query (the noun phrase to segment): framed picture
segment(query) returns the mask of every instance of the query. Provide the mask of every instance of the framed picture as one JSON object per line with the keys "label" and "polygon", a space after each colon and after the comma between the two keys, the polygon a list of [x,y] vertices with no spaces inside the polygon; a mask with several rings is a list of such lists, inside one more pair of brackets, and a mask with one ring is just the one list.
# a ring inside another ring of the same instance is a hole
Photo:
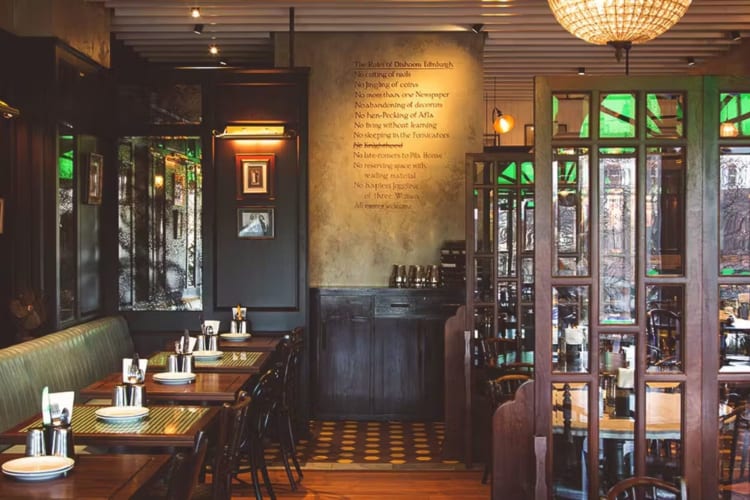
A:
{"label": "framed picture", "polygon": [[185,179],[184,175],[175,173],[173,177],[173,205],[180,207],[184,206],[185,202]]}
{"label": "framed picture", "polygon": [[89,204],[101,204],[102,190],[103,160],[103,155],[96,153],[89,153],[88,172],[88,180],[86,192],[87,194],[86,202]]}
{"label": "framed picture", "polygon": [[253,196],[257,195],[266,197],[270,199],[274,199],[274,180],[275,158],[273,154],[238,154],[236,157],[236,171],[237,199],[241,200],[248,196]]}
{"label": "framed picture", "polygon": [[0,234],[3,234],[4,230],[4,199],[0,197]]}
{"label": "framed picture", "polygon": [[272,207],[242,207],[238,209],[237,219],[238,225],[238,237],[248,239],[271,239],[275,237],[275,209]]}
{"label": "framed picture", "polygon": [[534,124],[524,124],[524,146],[534,146]]}

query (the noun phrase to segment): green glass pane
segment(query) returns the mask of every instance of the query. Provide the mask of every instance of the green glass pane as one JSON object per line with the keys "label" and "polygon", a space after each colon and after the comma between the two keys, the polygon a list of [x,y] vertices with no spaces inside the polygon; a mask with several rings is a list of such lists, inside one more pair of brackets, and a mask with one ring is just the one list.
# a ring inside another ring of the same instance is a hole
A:
{"label": "green glass pane", "polygon": [[517,166],[515,162],[510,162],[503,168],[502,164],[498,166],[502,169],[499,174],[497,180],[498,184],[515,184],[517,180]]}
{"label": "green glass pane", "polygon": [[572,161],[566,161],[562,163],[558,173],[559,177],[559,182],[564,183],[575,183],[577,176],[577,163]]}
{"label": "green glass pane", "polygon": [[750,93],[722,93],[720,96],[720,122],[721,124],[720,133],[722,137],[750,136]]}
{"label": "green glass pane", "polygon": [[533,162],[529,161],[527,162],[521,162],[521,180],[522,184],[534,184],[534,167]]}
{"label": "green glass pane", "polygon": [[633,147],[614,147],[612,148],[600,148],[600,155],[604,156],[611,155],[617,155],[617,156],[625,154],[635,154],[636,149]]}
{"label": "green glass pane", "polygon": [[74,170],[73,155],[73,150],[69,150],[62,153],[58,159],[58,171],[60,179],[65,179],[69,180],[73,179]]}
{"label": "green glass pane", "polygon": [[647,117],[646,115],[646,129],[648,137],[671,138],[676,138],[683,137],[684,133],[683,120],[683,109],[684,95],[680,93],[648,93],[646,96]]}
{"label": "green glass pane", "polygon": [[600,104],[599,122],[600,132],[600,137],[607,138],[630,138],[635,137],[635,120],[636,102],[634,94],[609,94],[603,95]]}

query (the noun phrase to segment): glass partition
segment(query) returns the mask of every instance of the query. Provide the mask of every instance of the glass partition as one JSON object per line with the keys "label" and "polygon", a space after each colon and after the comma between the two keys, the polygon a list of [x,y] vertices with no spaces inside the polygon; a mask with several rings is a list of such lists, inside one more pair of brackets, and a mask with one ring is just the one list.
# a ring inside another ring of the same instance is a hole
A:
{"label": "glass partition", "polygon": [[719,311],[719,318],[720,368],[720,372],[750,372],[750,285],[721,285],[719,289],[720,306]]}
{"label": "glass partition", "polygon": [[636,157],[634,148],[602,148],[600,152],[599,167],[600,175],[599,190],[600,194],[599,215],[600,290],[599,324],[635,324],[635,288],[636,238],[636,205],[635,201],[636,185]]}
{"label": "glass partition", "polygon": [[720,189],[719,193],[720,205],[720,274],[725,276],[738,275],[750,276],[750,147],[727,147],[721,148],[720,163]]}
{"label": "glass partition", "polygon": [[644,445],[646,452],[646,474],[673,483],[683,476],[682,461],[682,435],[683,427],[682,418],[683,396],[683,384],[676,382],[647,382],[646,387],[646,436]]}
{"label": "glass partition", "polygon": [[58,136],[58,195],[59,261],[59,320],[64,323],[75,318],[76,312],[77,291],[78,227],[76,220],[77,192],[76,187],[79,177],[76,166],[78,153],[76,136],[70,132],[63,131]]}
{"label": "glass partition", "polygon": [[588,482],[586,460],[588,441],[588,420],[590,412],[588,406],[588,384],[582,383],[554,383],[552,393],[552,424],[553,428],[551,452],[552,456],[553,480],[553,498],[587,498]]}
{"label": "glass partition", "polygon": [[574,372],[589,371],[589,289],[585,286],[560,286],[552,288],[552,326],[553,330],[552,341],[552,348],[553,370],[563,372]]}
{"label": "glass partition", "polygon": [[734,92],[720,93],[720,121],[719,136],[723,138],[744,137],[750,137],[750,93]]}
{"label": "glass partition", "polygon": [[119,284],[120,310],[202,310],[202,238],[201,233],[202,195],[201,144],[199,137],[127,137],[121,139],[118,146],[119,216]]}
{"label": "glass partition", "polygon": [[599,138],[631,138],[635,137],[636,126],[635,125],[636,103],[635,95],[631,93],[616,93],[611,94],[601,94],[600,98],[599,119]]}
{"label": "glass partition", "polygon": [[685,97],[683,93],[646,93],[647,114],[646,119],[646,129],[648,138],[666,138],[673,139],[684,137],[684,103]]}
{"label": "glass partition", "polygon": [[646,250],[648,258],[646,273],[650,276],[665,275],[684,275],[685,228],[685,160],[683,148],[679,147],[648,148],[646,186],[646,205],[645,209],[646,223]]}
{"label": "glass partition", "polygon": [[647,304],[646,317],[646,336],[647,340],[646,363],[648,372],[681,372],[684,368],[682,362],[684,358],[684,331],[683,320],[684,288],[680,285],[648,285],[646,289]]}
{"label": "glass partition", "polygon": [[554,150],[553,167],[557,175],[553,177],[553,202],[554,240],[553,247],[555,255],[553,261],[556,265],[552,272],[559,276],[585,276],[589,274],[590,245],[589,240],[589,157],[587,148],[558,148]]}
{"label": "glass partition", "polygon": [[590,137],[590,130],[588,119],[590,114],[591,98],[589,94],[585,93],[553,93],[552,100],[553,139],[566,138],[586,138]]}

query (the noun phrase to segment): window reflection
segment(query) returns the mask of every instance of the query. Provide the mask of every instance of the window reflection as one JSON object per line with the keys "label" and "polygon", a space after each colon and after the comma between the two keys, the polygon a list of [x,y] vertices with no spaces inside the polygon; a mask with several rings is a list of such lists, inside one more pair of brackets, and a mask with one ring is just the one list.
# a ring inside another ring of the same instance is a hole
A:
{"label": "window reflection", "polygon": [[120,310],[164,310],[201,309],[202,261],[201,217],[202,201],[202,180],[200,139],[196,137],[129,137],[121,139],[118,148],[119,204],[119,284]]}
{"label": "window reflection", "polygon": [[725,275],[750,275],[750,148],[726,147],[721,149],[720,164],[720,274]]}
{"label": "window reflection", "polygon": [[588,148],[557,148],[554,152],[553,168],[557,174],[553,179],[553,204],[555,231],[554,249],[555,253],[555,267],[553,271],[557,276],[585,276],[589,274],[589,165]]}
{"label": "window reflection", "polygon": [[684,357],[683,352],[683,303],[684,291],[682,286],[653,285],[646,288],[647,302],[646,323],[647,345],[647,369],[651,371],[672,372],[679,372],[683,370],[682,361]]}
{"label": "window reflection", "polygon": [[722,285],[719,290],[720,305],[719,312],[720,372],[746,372],[750,370],[750,285]]}
{"label": "window reflection", "polygon": [[588,287],[582,286],[571,286],[569,287],[553,287],[553,322],[552,348],[554,371],[572,372],[589,371],[589,296]]}
{"label": "window reflection", "polygon": [[684,236],[685,218],[684,214],[685,186],[685,164],[683,148],[650,148],[647,157],[646,200],[646,240],[648,260],[646,273],[650,276],[661,275],[683,275]]}
{"label": "window reflection", "polygon": [[748,480],[747,464],[750,457],[750,415],[750,383],[744,382],[737,383],[721,383],[718,388],[719,398],[718,416],[719,420],[718,446],[719,464],[719,486],[721,498],[746,498],[741,492],[745,491]]}

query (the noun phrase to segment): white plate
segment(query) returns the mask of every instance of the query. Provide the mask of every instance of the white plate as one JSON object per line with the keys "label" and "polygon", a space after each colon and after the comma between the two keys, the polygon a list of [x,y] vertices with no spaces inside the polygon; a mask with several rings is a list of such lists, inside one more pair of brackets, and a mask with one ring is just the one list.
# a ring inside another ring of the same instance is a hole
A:
{"label": "white plate", "polygon": [[61,470],[48,473],[21,474],[17,474],[9,473],[5,472],[5,474],[18,480],[25,481],[43,481],[59,477],[63,475],[73,468],[72,464],[71,466]]}
{"label": "white plate", "polygon": [[205,360],[218,359],[223,356],[223,351],[194,351],[192,354],[196,360]]}
{"label": "white plate", "polygon": [[196,376],[194,373],[170,372],[164,372],[160,373],[156,373],[153,377],[154,381],[164,384],[168,384],[175,385],[185,384],[195,380]]}
{"label": "white plate", "polygon": [[48,479],[71,469],[75,462],[72,458],[56,456],[38,456],[36,457],[24,457],[7,461],[2,466],[2,471],[6,474],[20,479],[35,480]]}
{"label": "white plate", "polygon": [[140,419],[149,414],[149,409],[145,407],[127,406],[112,406],[98,409],[95,412],[96,416],[101,419],[107,421],[119,422]]}
{"label": "white plate", "polygon": [[249,339],[251,336],[251,334],[245,333],[220,333],[220,337],[228,341],[241,341]]}

